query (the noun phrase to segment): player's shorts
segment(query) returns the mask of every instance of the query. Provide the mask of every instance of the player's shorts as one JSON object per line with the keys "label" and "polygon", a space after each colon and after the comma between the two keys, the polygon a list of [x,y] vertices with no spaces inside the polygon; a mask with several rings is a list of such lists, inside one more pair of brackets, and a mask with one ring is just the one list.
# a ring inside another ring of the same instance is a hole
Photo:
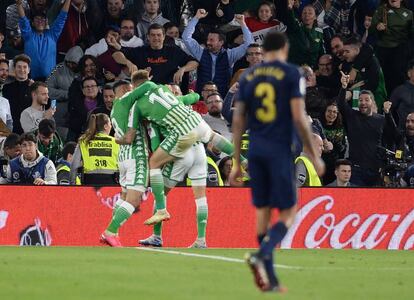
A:
{"label": "player's shorts", "polygon": [[290,208],[296,204],[295,168],[293,158],[290,147],[286,145],[286,150],[282,144],[274,154],[270,156],[259,152],[253,153],[250,150],[248,158],[248,169],[250,177],[250,183],[253,199],[253,205],[258,208],[263,207],[267,207],[282,209],[286,209]]}
{"label": "player's shorts", "polygon": [[176,130],[172,130],[169,134],[163,141],[160,145],[162,149],[172,156],[179,158],[184,157],[187,151],[197,142],[207,143],[210,139],[213,133],[213,132],[209,125],[203,120],[201,120],[198,125],[189,132],[189,133],[182,135]]}
{"label": "player's shorts", "polygon": [[186,152],[184,157],[176,160],[165,165],[163,171],[164,183],[166,187],[171,188],[175,187],[176,184],[184,180],[185,177],[188,173],[188,177],[191,181],[192,186],[206,186],[207,170],[207,159],[203,143],[196,143]]}
{"label": "player's shorts", "polygon": [[136,191],[145,192],[146,188],[148,185],[148,161],[144,156],[143,158],[129,159],[122,161],[118,161],[118,164],[120,176],[119,180],[123,193],[130,189]]}

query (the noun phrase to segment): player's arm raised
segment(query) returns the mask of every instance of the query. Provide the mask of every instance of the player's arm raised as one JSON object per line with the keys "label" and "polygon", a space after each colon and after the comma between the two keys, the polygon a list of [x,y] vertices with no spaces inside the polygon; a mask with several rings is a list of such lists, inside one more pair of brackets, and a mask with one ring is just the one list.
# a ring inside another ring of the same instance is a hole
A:
{"label": "player's arm raised", "polygon": [[302,140],[304,146],[306,146],[311,150],[312,160],[315,168],[319,176],[323,175],[325,170],[325,165],[321,158],[319,157],[312,141],[310,125],[305,110],[305,103],[303,98],[292,98],[290,102],[292,117],[294,123]]}
{"label": "player's arm raised", "polygon": [[246,108],[245,107],[245,102],[237,101],[235,105],[235,109],[233,115],[232,129],[233,137],[233,142],[235,147],[234,150],[234,156],[233,154],[234,162],[233,167],[230,176],[230,186],[243,186],[243,183],[241,179],[242,175],[241,164],[240,160],[241,146],[241,138],[244,133],[246,128],[247,118]]}

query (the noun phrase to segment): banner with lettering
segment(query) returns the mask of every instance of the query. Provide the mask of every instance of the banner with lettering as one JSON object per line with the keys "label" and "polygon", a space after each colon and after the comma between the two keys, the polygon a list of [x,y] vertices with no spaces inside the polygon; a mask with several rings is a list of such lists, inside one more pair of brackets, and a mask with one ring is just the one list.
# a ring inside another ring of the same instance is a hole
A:
{"label": "banner with lettering", "polygon": [[[298,213],[294,224],[281,244],[281,248],[297,248],[414,249],[414,190],[406,189],[312,188],[299,190]],[[100,235],[110,220],[113,206],[119,197],[119,188],[115,187],[96,188],[92,187],[26,186],[0,186],[0,245],[84,246],[98,246]],[[209,247],[230,248],[256,248],[255,213],[250,201],[250,191],[245,188],[208,188],[207,193],[209,209],[209,216],[207,228],[207,243]],[[176,188],[168,196],[168,208],[172,219],[163,225],[163,241],[165,247],[188,247],[197,237],[196,228],[195,203],[191,188]],[[139,211],[130,218],[120,230],[121,241],[126,246],[138,246],[137,240],[148,237],[152,232],[152,228],[142,224],[152,214],[153,200],[152,196],[142,203]]]}

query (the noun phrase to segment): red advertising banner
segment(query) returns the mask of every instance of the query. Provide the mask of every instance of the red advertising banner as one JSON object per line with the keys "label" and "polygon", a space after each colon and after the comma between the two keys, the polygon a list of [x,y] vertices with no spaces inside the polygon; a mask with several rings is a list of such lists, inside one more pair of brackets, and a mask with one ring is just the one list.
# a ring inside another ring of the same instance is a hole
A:
{"label": "red advertising banner", "polygon": [[[282,243],[281,248],[331,248],[378,249],[414,249],[414,190],[404,189],[345,189],[319,188],[317,189],[300,189],[299,194],[299,207],[296,221]],[[91,187],[27,186],[0,186],[0,245],[41,245],[64,246],[98,246],[100,235],[110,220],[113,206],[119,196],[119,188],[113,187],[95,188]],[[218,188],[210,188],[207,192],[209,215],[207,230],[207,243],[209,247],[244,248],[256,248],[255,225],[255,213],[250,201],[250,193],[248,189]],[[163,241],[165,247],[187,247],[196,239],[196,229],[195,202],[190,188],[176,188],[168,195],[168,209],[172,217],[163,227]],[[130,218],[120,230],[121,241],[126,246],[137,246],[139,239],[147,238],[152,232],[152,228],[142,224],[152,213],[153,200],[152,196],[141,205],[141,210]]]}

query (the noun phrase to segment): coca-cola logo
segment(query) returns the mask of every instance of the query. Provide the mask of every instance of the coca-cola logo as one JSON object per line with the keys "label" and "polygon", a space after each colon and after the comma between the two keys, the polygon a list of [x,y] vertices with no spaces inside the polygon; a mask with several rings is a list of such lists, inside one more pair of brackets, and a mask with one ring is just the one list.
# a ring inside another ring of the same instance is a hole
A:
{"label": "coca-cola logo", "polygon": [[[328,247],[339,249],[345,248],[362,249],[360,248],[371,249],[376,248],[381,242],[388,241],[387,249],[412,249],[414,245],[414,236],[413,232],[409,230],[414,221],[414,208],[404,218],[399,214],[374,213],[365,218],[356,212],[351,213],[343,217],[339,217],[333,210],[335,202],[334,198],[328,195],[324,195],[311,200],[298,211],[294,223],[288,232],[281,244],[281,248],[292,248],[293,242],[297,240],[299,233],[305,233],[303,244],[306,248],[317,248],[322,247],[328,243]],[[323,214],[315,214],[314,211],[320,211],[322,208]],[[403,246],[401,243],[407,235],[409,235]],[[311,216],[317,219],[309,220]],[[390,228],[394,228],[393,232]]]}

